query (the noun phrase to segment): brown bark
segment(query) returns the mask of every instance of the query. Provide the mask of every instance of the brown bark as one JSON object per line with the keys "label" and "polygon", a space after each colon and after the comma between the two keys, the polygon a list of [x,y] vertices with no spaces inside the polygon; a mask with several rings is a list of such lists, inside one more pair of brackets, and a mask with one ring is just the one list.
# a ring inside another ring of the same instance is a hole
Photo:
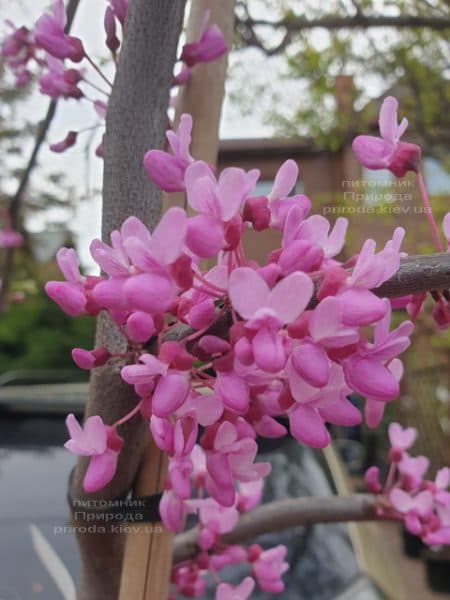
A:
{"label": "brown bark", "polygon": [[[104,240],[130,215],[135,215],[152,228],[159,218],[161,209],[161,194],[149,181],[142,164],[145,150],[162,145],[166,124],[166,113],[173,67],[184,11],[184,0],[168,3],[164,0],[132,0],[130,3],[122,48],[113,89],[109,103],[106,125],[102,230]],[[80,600],[116,599],[119,587],[124,536],[112,534],[78,534],[82,560],[82,574],[78,594]],[[130,489],[135,479],[148,438],[147,426],[140,419],[135,418],[119,429],[126,443],[120,457],[116,476],[108,486],[95,495],[87,495],[81,488],[87,462],[81,459],[76,466],[71,493],[72,497],[79,499],[93,498],[114,499]],[[132,389],[120,379],[120,361],[96,370],[92,377],[89,401],[86,408],[86,416],[99,413],[106,423],[112,423],[135,405],[137,400]],[[108,317],[103,316],[98,319],[97,344],[108,347],[112,352],[124,351],[124,340]]]}
{"label": "brown bark", "polygon": [[[234,529],[221,537],[221,542],[228,544],[240,544],[248,542],[263,534],[276,532],[289,528],[320,523],[334,523],[339,522],[385,520],[390,517],[378,517],[376,510],[376,497],[368,494],[347,497],[333,496],[320,498],[314,497],[290,498],[272,502],[258,507],[242,516]],[[199,551],[197,544],[198,529],[194,528],[175,536],[173,560],[177,563],[194,558]]]}

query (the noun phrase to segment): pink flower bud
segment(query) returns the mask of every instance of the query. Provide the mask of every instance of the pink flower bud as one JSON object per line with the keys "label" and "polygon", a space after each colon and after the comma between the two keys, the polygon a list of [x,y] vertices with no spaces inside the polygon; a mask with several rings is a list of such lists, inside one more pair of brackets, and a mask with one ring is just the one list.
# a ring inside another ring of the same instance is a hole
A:
{"label": "pink flower bud", "polygon": [[154,322],[152,316],[147,313],[138,311],[131,314],[128,319],[126,324],[129,337],[134,341],[139,343],[143,343],[149,340],[155,332]]}
{"label": "pink flower bud", "polygon": [[50,145],[50,151],[57,153],[61,153],[76,144],[77,138],[77,132],[73,131],[69,131],[65,138],[61,141]]}
{"label": "pink flower bud", "polygon": [[244,205],[243,212],[243,220],[252,223],[253,227],[256,231],[263,231],[269,227],[271,219],[271,213],[269,206],[268,198],[265,196],[258,196],[247,199]]}
{"label": "pink flower bud", "polygon": [[379,477],[379,470],[377,466],[373,466],[368,468],[364,475],[364,479],[367,489],[372,493],[377,494],[381,492],[382,488]]}
{"label": "pink flower bud", "polygon": [[74,348],[72,351],[72,357],[77,366],[82,369],[87,370],[106,364],[110,357],[110,353],[107,349],[99,347],[91,351],[86,350],[81,348]]}
{"label": "pink flower bud", "polygon": [[116,24],[115,15],[113,10],[110,5],[105,9],[104,22],[104,27],[106,34],[106,45],[110,51],[114,54],[120,46],[120,42],[116,34]]}

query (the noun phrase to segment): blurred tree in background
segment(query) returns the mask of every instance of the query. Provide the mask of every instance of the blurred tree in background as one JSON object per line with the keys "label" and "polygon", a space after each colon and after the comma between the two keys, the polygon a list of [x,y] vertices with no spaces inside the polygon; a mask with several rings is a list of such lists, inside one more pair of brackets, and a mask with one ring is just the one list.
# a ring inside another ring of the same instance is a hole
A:
{"label": "blurred tree in background", "polygon": [[[369,101],[391,91],[399,98],[403,114],[411,121],[410,130],[419,135],[425,154],[432,152],[434,156],[446,157],[450,132],[450,50],[448,40],[450,28],[450,3],[446,0],[376,0],[332,0],[324,3],[292,0],[248,0],[237,3],[237,46],[243,48],[257,48],[267,64],[267,57],[272,57],[271,73],[278,72],[278,81],[263,82],[253,88],[250,75],[244,69],[253,69],[256,75],[258,57],[246,67],[238,58],[234,66],[235,84],[231,89],[232,95],[243,111],[254,111],[254,98],[258,96],[258,104],[265,107],[265,121],[275,126],[277,132],[284,136],[310,136],[319,146],[336,149],[357,132],[366,131],[376,118],[379,107]],[[336,84],[342,74],[352,80],[346,89],[338,89]],[[246,77],[246,85],[242,87],[242,76]]]}

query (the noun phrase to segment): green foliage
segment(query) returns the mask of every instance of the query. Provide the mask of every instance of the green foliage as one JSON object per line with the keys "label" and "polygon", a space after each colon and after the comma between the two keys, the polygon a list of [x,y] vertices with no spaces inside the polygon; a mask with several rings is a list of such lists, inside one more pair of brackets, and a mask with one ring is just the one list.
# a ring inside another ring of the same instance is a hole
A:
{"label": "green foliage", "polygon": [[0,373],[16,370],[27,369],[57,369],[61,368],[76,369],[71,358],[71,349],[78,346],[89,348],[93,346],[95,324],[93,318],[83,317],[73,319],[64,314],[56,304],[49,300],[41,288],[36,295],[27,297],[23,303],[11,305],[8,310],[0,319]]}

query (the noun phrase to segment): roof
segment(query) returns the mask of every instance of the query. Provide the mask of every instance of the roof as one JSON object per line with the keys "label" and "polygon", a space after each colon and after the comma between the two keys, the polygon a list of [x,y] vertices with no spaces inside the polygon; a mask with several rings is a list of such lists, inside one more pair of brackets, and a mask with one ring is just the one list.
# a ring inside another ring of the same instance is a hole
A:
{"label": "roof", "polygon": [[329,151],[319,149],[310,138],[298,137],[291,138],[256,138],[228,139],[220,141],[219,148],[220,159],[243,158],[250,156],[253,158],[262,157],[269,155],[272,157],[288,155],[294,158],[296,155],[315,154]]}

